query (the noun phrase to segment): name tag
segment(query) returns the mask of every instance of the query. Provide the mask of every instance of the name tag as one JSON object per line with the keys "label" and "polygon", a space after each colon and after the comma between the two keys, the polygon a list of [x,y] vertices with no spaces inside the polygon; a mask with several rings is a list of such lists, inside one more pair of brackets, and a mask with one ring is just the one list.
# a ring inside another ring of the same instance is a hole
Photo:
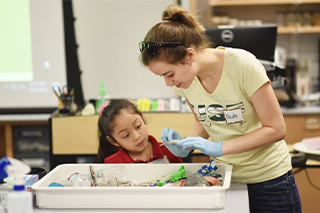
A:
{"label": "name tag", "polygon": [[228,124],[239,123],[243,123],[244,121],[242,111],[241,109],[235,109],[233,110],[223,110],[223,112],[225,119],[227,123]]}

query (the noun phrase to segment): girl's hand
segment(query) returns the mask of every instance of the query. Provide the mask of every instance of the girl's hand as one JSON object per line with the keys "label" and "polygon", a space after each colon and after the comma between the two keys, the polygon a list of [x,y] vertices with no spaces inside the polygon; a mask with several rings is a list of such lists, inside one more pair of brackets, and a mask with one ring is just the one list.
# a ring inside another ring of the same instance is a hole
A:
{"label": "girl's hand", "polygon": [[174,130],[166,127],[162,130],[161,138],[163,142],[165,142],[173,140],[180,140],[181,138],[180,134]]}
{"label": "girl's hand", "polygon": [[169,151],[174,155],[177,157],[186,157],[189,153],[189,151],[182,148],[182,146],[180,146],[177,144],[166,144],[165,142],[171,141],[174,140],[180,140],[181,138],[180,134],[174,130],[166,127],[166,128],[163,129],[162,132],[161,138],[164,143],[164,144]]}

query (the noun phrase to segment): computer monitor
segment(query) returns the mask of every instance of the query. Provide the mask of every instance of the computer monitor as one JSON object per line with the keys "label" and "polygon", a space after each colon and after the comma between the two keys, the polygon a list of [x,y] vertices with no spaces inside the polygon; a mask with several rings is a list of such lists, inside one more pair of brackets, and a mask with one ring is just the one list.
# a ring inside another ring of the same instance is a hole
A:
{"label": "computer monitor", "polygon": [[216,46],[220,46],[238,48],[244,49],[250,52],[255,55],[257,59],[265,61],[274,62],[275,50],[276,46],[277,34],[277,25],[270,25],[248,26],[237,26],[223,25],[225,26],[213,27],[206,27],[206,33],[212,40]]}

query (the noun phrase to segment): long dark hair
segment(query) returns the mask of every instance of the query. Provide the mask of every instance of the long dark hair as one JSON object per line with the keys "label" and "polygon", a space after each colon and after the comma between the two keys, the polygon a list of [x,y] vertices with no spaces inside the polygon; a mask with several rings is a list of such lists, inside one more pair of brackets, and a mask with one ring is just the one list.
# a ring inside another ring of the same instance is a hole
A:
{"label": "long dark hair", "polygon": [[104,159],[109,156],[115,153],[119,150],[119,147],[115,146],[112,144],[107,140],[107,136],[114,140],[113,136],[112,135],[114,126],[114,122],[116,118],[121,112],[123,110],[127,110],[127,111],[132,113],[133,114],[139,114],[142,118],[144,120],[142,114],[132,102],[126,99],[113,99],[111,100],[110,100],[108,105],[103,109],[98,121],[98,133],[99,141],[98,158],[98,162],[104,162]]}

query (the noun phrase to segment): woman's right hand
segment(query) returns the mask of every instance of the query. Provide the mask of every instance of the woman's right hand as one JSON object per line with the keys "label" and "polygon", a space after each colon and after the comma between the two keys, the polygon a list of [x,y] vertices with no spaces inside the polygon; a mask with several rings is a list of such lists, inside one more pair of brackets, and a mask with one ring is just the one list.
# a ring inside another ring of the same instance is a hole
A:
{"label": "woman's right hand", "polygon": [[164,143],[172,140],[180,140],[182,139],[179,133],[172,129],[165,127],[162,131],[161,138],[165,145],[171,153],[177,157],[185,157],[189,154],[189,150],[187,150],[183,149],[183,147],[176,144],[168,144]]}

